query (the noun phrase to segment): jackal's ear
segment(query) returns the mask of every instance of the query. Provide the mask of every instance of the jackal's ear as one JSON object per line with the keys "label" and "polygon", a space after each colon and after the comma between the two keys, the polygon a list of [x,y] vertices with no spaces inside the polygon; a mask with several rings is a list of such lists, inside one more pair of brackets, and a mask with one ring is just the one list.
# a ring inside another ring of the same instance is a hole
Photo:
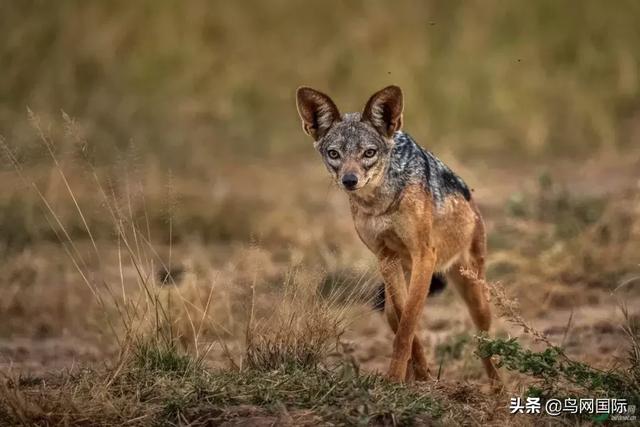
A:
{"label": "jackal's ear", "polygon": [[372,95],[365,107],[362,114],[362,121],[368,122],[384,136],[391,137],[397,131],[401,129],[402,125],[403,101],[403,95],[401,89],[397,86],[389,86]]}
{"label": "jackal's ear", "polygon": [[297,89],[296,97],[298,113],[302,121],[303,129],[305,133],[313,137],[316,141],[323,137],[333,124],[341,120],[340,114],[335,104],[330,97],[321,92],[315,90],[308,87],[301,87]]}

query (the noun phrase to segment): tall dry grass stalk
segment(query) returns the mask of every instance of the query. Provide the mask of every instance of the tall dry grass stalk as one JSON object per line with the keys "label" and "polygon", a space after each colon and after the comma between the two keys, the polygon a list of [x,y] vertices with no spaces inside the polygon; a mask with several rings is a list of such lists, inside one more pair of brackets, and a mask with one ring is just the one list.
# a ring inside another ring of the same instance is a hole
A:
{"label": "tall dry grass stalk", "polygon": [[[133,197],[128,179],[124,183],[124,191],[116,191],[116,183],[105,182],[91,162],[85,159],[84,165],[95,187],[95,193],[111,222],[118,248],[117,257],[119,277],[118,283],[109,280],[103,268],[106,262],[100,250],[100,242],[96,239],[62,162],[59,158],[53,142],[45,132],[37,115],[29,109],[29,119],[52,163],[52,170],[61,180],[67,195],[83,225],[85,236],[91,242],[92,254],[83,253],[42,185],[31,179],[14,153],[4,140],[0,140],[4,153],[25,186],[36,194],[40,201],[43,213],[85,286],[89,289],[103,311],[103,316],[109,329],[109,337],[114,339],[120,349],[120,361],[141,341],[152,341],[159,345],[171,348],[180,345],[194,349],[197,358],[205,357],[213,343],[202,343],[202,330],[211,322],[209,308],[215,290],[212,285],[203,305],[190,301],[179,286],[162,286],[157,277],[157,270],[170,271],[171,257],[171,240],[167,264],[156,250],[152,241],[146,206],[143,201],[145,222],[141,225],[134,216]],[[74,139],[76,143],[86,145],[79,132],[76,124],[67,114],[63,113],[67,136]],[[87,258],[97,260],[97,270],[90,267]],[[124,273],[129,270],[134,270],[133,285],[131,276]],[[180,313],[185,318],[175,318],[176,313]]]}
{"label": "tall dry grass stalk", "polygon": [[494,282],[490,283],[485,280],[479,279],[473,270],[464,269],[460,272],[466,277],[480,283],[484,289],[487,300],[491,302],[494,307],[498,309],[498,316],[521,328],[524,332],[532,337],[537,341],[543,342],[551,346],[551,343],[545,334],[533,327],[530,323],[525,320],[521,314],[518,302],[515,298],[509,297],[503,285],[498,282]]}

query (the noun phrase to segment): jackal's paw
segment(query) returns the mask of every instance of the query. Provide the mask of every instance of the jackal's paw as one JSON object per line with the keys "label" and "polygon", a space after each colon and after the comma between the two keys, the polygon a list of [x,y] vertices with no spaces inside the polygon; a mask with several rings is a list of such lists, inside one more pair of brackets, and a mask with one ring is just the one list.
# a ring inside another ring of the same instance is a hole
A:
{"label": "jackal's paw", "polygon": [[433,378],[431,374],[429,369],[427,368],[416,366],[414,364],[414,377],[415,381],[429,381],[433,380]]}
{"label": "jackal's paw", "polygon": [[407,367],[407,362],[403,362],[396,360],[392,360],[390,366],[387,376],[389,380],[400,383],[405,380]]}

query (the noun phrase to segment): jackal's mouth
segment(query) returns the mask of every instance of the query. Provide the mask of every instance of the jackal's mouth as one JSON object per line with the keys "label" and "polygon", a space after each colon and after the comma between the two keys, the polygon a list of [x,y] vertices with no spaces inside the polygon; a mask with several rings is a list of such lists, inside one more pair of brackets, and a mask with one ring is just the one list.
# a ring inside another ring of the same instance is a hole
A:
{"label": "jackal's mouth", "polygon": [[361,190],[365,187],[366,187],[370,180],[366,179],[363,183],[359,183],[353,187],[349,187],[343,184],[341,186],[346,192],[351,193],[358,192],[356,191]]}

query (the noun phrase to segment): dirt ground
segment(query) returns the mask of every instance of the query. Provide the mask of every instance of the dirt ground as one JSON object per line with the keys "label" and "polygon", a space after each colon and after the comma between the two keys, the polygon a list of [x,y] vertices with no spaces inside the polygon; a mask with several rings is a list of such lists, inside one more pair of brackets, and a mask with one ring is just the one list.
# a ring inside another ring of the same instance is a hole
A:
{"label": "dirt ground", "polygon": [[[464,166],[450,160],[471,183],[489,226],[489,248],[488,267],[490,281],[500,281],[509,296],[518,299],[522,316],[555,344],[563,346],[571,356],[604,369],[617,365],[627,350],[621,327],[623,320],[620,304],[626,304],[632,316],[640,316],[640,267],[637,256],[637,241],[612,239],[611,247],[588,248],[583,245],[596,245],[590,230],[607,220],[604,211],[569,237],[547,246],[543,241],[563,212],[515,215],[508,209],[521,198],[533,200],[536,209],[556,209],[537,198],[539,193],[559,194],[579,203],[583,200],[603,200],[613,210],[623,209],[626,217],[621,236],[638,236],[640,220],[640,157],[630,156],[584,162],[579,166],[553,165],[553,188],[540,191],[540,165],[526,165],[516,176],[513,170],[480,165]],[[214,320],[203,335],[213,342],[225,341],[237,358],[241,355],[248,292],[253,284],[259,295],[256,310],[268,312],[284,282],[324,280],[331,274],[344,282],[335,281],[337,286],[354,286],[348,274],[359,274],[363,281],[376,284],[375,264],[353,232],[344,196],[330,185],[322,170],[309,163],[310,174],[306,185],[318,189],[307,205],[323,207],[315,218],[296,208],[297,201],[310,193],[286,184],[281,204],[273,194],[258,215],[271,230],[263,231],[266,241],[211,243],[192,237],[174,243],[153,246],[165,263],[184,268],[177,285],[165,285],[162,292],[175,293],[194,307],[204,302],[213,285],[214,297],[207,314]],[[0,344],[0,366],[3,371],[33,375],[105,363],[117,353],[117,346],[106,329],[101,308],[83,282],[59,243],[40,241],[7,258],[4,269],[5,292],[0,304],[3,322]],[[445,383],[484,384],[483,371],[474,354],[474,331],[463,303],[450,287],[427,301],[420,334],[431,353],[432,371]],[[364,370],[384,372],[390,358],[392,335],[382,315],[363,302],[352,306],[345,335],[341,339],[341,354],[353,357]],[[101,259],[94,258],[90,242],[77,241],[78,251],[86,257],[86,270],[112,284],[115,291],[136,295],[135,269],[130,265],[118,265],[123,249],[108,240],[98,241]],[[534,348],[538,345],[518,326],[498,317],[494,322],[493,335],[517,337]],[[213,366],[224,367],[228,364],[220,346],[215,344],[207,358]],[[516,377],[506,373],[510,393],[520,393],[525,384]],[[175,320],[179,330],[189,330],[179,308]],[[620,262],[616,266],[603,265],[611,258],[600,254],[604,250]],[[437,349],[456,347],[455,355],[442,356]],[[287,176],[270,175],[271,186]],[[233,185],[233,175],[218,185]],[[208,205],[207,193],[201,193],[203,207]],[[179,202],[174,209],[177,217],[182,207]],[[581,245],[580,254],[575,254],[575,244]],[[149,264],[149,271],[160,267]]]}

